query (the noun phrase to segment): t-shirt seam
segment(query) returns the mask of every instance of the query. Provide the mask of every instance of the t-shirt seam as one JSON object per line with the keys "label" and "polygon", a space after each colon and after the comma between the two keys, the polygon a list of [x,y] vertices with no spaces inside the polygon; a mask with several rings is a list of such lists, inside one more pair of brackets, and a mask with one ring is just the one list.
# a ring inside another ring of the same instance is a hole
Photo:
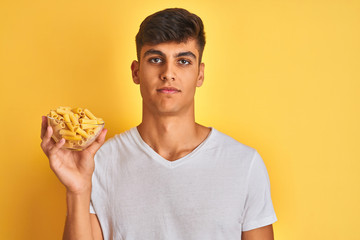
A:
{"label": "t-shirt seam", "polygon": [[255,163],[255,159],[257,152],[257,150],[254,150],[254,151],[251,161],[248,173],[246,180],[246,195],[248,195],[249,185],[250,178],[252,171],[253,168]]}
{"label": "t-shirt seam", "polygon": [[161,161],[162,160],[158,158],[160,157],[156,155],[155,152],[151,151],[150,146],[147,145],[141,138],[141,136],[136,128],[137,127],[133,127],[130,131],[131,136],[134,140],[137,145],[141,147],[142,151],[151,158],[153,159],[162,165],[166,165],[165,162]]}
{"label": "t-shirt seam", "polygon": [[130,130],[131,137],[132,136],[137,144],[141,147],[143,152],[161,164],[167,167],[171,166],[171,168],[173,168],[179,166],[183,164],[190,158],[196,156],[199,152],[201,148],[205,148],[203,147],[208,143],[215,133],[216,129],[212,128],[211,126],[211,131],[205,140],[198,145],[193,151],[189,153],[185,156],[175,161],[180,161],[175,164],[174,164],[170,160],[167,164],[166,160],[159,155],[148,145],[144,141],[141,137],[141,136],[136,127],[135,127]]}
{"label": "t-shirt seam", "polygon": [[246,204],[248,195],[249,187],[249,183],[252,170],[255,163],[255,159],[257,152],[258,151],[254,149],[254,151],[249,168],[248,175],[247,174],[245,185],[246,183],[245,198],[244,205],[242,217],[242,223],[243,225],[244,215],[245,217]]}
{"label": "t-shirt seam", "polygon": [[260,219],[250,221],[249,223],[243,225],[242,229],[244,230],[242,231],[247,231],[261,227],[269,225],[273,223],[277,220],[276,214],[275,213],[271,215]]}

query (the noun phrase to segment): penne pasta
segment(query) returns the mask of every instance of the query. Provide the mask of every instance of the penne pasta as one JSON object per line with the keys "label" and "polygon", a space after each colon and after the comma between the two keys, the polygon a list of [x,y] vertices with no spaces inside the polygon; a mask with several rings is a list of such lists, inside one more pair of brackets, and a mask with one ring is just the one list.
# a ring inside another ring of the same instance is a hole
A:
{"label": "penne pasta", "polygon": [[77,143],[79,146],[83,146],[87,143],[86,142],[82,140],[78,140],[80,141],[77,141]]}
{"label": "penne pasta", "polygon": [[72,112],[76,114],[81,114],[79,113],[83,112],[83,109],[81,108],[74,108],[73,107]]}
{"label": "penne pasta", "polygon": [[69,122],[70,124],[70,121],[71,123],[70,118],[68,113],[64,113],[63,116],[65,122]]}
{"label": "penne pasta", "polygon": [[53,134],[52,138],[56,143],[58,140]]}
{"label": "penne pasta", "polygon": [[66,141],[64,145],[64,147],[69,148],[73,148],[74,146],[74,142],[70,141]]}
{"label": "penne pasta", "polygon": [[94,131],[94,134],[97,135],[97,133],[102,129],[99,125]]}
{"label": "penne pasta", "polygon": [[83,124],[98,124],[97,120],[85,119],[80,119],[79,122]]}
{"label": "penne pasta", "polygon": [[49,122],[51,126],[56,125],[58,125],[60,121],[57,119],[49,119],[49,121],[47,122]]}
{"label": "penne pasta", "polygon": [[56,109],[56,112],[59,114],[63,115],[69,112],[68,110],[64,109],[59,107],[59,108]]}
{"label": "penne pasta", "polygon": [[76,136],[76,133],[69,130],[63,129],[62,129],[59,131],[60,135],[65,136],[63,135],[70,136]]}
{"label": "penne pasta", "polygon": [[75,131],[74,127],[70,120],[69,114],[67,113],[66,113],[62,116],[64,116],[64,120],[66,125],[69,129],[70,130],[73,132]]}
{"label": "penne pasta", "polygon": [[53,133],[52,137],[56,142],[62,138],[66,139],[64,147],[74,150],[79,150],[83,149],[93,142],[105,124],[102,118],[96,118],[94,114],[87,109],[66,107],[62,106],[50,111],[48,115],[48,124],[53,127]]}
{"label": "penne pasta", "polygon": [[73,125],[79,125],[79,123],[78,119],[73,115],[75,114],[69,114],[69,117]]}
{"label": "penne pasta", "polygon": [[58,115],[55,111],[51,110],[53,111],[50,111],[50,117],[55,118],[59,117],[58,116]]}
{"label": "penne pasta", "polygon": [[92,129],[98,126],[95,125],[93,124],[82,124],[80,125],[82,129]]}
{"label": "penne pasta", "polygon": [[53,130],[54,132],[58,132],[64,129],[65,127],[65,126],[61,124],[57,124],[53,126]]}
{"label": "penne pasta", "polygon": [[63,135],[65,136],[61,136],[66,140],[81,140],[81,136],[79,135],[71,136]]}
{"label": "penne pasta", "polygon": [[67,107],[69,106],[65,107],[60,107],[63,108],[64,110],[71,111],[71,107]]}
{"label": "penne pasta", "polygon": [[87,129],[85,130],[88,135],[94,135],[94,130],[92,129]]}
{"label": "penne pasta", "polygon": [[62,121],[64,121],[64,118],[60,116],[59,117],[58,115],[57,120]]}
{"label": "penne pasta", "polygon": [[83,129],[79,128],[76,130],[76,133],[78,133],[85,138],[89,138],[89,136]]}
{"label": "penne pasta", "polygon": [[84,112],[86,115],[87,116],[91,119],[93,120],[97,118],[87,109],[84,109]]}

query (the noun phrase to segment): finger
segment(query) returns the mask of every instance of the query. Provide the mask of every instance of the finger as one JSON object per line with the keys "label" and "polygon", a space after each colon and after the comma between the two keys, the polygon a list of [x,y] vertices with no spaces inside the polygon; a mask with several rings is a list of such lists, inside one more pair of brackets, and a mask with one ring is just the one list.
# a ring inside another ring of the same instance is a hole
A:
{"label": "finger", "polygon": [[46,131],[43,137],[42,141],[40,145],[46,155],[49,156],[49,152],[53,146],[54,144],[55,146],[55,141],[51,138],[53,131],[52,127],[48,125],[46,128]]}
{"label": "finger", "polygon": [[87,150],[93,154],[95,154],[98,150],[104,143],[105,142],[105,138],[107,131],[107,129],[103,129],[101,133],[98,137],[87,149]]}
{"label": "finger", "polygon": [[42,120],[41,133],[41,139],[42,139],[46,131],[48,123],[47,125],[47,118],[46,116],[42,116]]}
{"label": "finger", "polygon": [[53,130],[51,126],[47,126],[46,131],[43,137],[42,146],[45,146],[49,144],[51,140],[51,135],[52,137]]}
{"label": "finger", "polygon": [[65,139],[63,138],[61,138],[60,141],[59,141],[55,144],[49,149],[49,155],[54,154],[61,149],[61,148],[65,143]]}

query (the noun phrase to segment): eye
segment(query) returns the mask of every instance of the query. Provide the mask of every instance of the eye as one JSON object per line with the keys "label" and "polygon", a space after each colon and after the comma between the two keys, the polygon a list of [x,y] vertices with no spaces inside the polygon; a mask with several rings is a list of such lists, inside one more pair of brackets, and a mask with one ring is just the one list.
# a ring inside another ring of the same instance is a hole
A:
{"label": "eye", "polygon": [[178,62],[182,65],[187,65],[191,64],[191,61],[184,59],[180,59]]}
{"label": "eye", "polygon": [[161,63],[162,61],[162,59],[160,58],[150,58],[148,61],[151,63]]}

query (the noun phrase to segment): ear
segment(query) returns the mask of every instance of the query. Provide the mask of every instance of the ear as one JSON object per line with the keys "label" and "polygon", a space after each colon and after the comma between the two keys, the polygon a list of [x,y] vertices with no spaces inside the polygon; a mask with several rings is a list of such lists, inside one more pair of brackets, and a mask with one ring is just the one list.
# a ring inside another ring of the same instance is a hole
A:
{"label": "ear", "polygon": [[139,63],[135,60],[134,60],[131,65],[131,67],[133,82],[136,84],[140,84],[140,80],[138,74],[139,76]]}
{"label": "ear", "polygon": [[199,67],[199,72],[196,86],[199,87],[201,87],[203,83],[204,79],[204,70],[205,66],[204,63],[201,63]]}

